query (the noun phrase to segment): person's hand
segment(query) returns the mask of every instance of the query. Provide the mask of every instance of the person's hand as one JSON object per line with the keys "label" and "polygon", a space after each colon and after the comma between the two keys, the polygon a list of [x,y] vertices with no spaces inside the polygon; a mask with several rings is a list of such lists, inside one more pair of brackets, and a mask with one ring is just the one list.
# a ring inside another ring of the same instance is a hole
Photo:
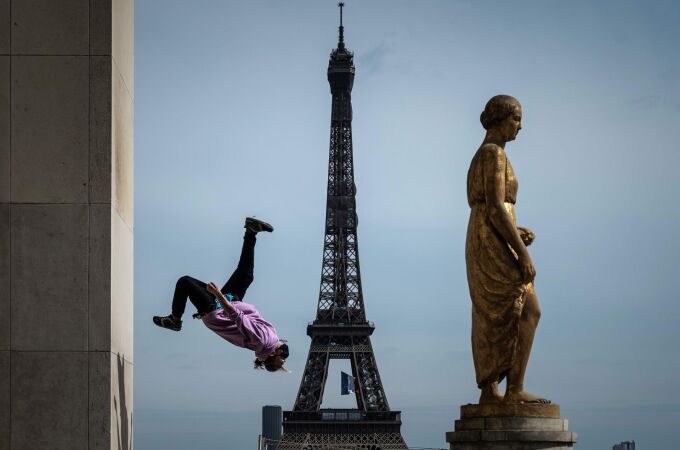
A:
{"label": "person's hand", "polygon": [[210,282],[207,286],[207,290],[212,294],[216,296],[219,299],[223,301],[224,297],[217,285],[213,282]]}
{"label": "person's hand", "polygon": [[533,242],[535,238],[535,234],[529,229],[524,227],[517,227],[520,237],[522,240],[525,246],[529,246]]}
{"label": "person's hand", "polygon": [[533,282],[536,274],[535,268],[532,261],[531,257],[527,254],[526,256],[519,258],[519,263],[522,276],[524,282],[527,283]]}

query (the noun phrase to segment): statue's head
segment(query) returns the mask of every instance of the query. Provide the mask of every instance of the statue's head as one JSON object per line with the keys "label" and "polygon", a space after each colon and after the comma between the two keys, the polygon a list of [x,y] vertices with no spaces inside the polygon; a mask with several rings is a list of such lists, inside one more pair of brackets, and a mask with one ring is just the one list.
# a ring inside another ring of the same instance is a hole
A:
{"label": "statue's head", "polygon": [[484,128],[488,131],[492,131],[499,134],[506,142],[514,140],[521,127],[522,110],[521,105],[517,99],[508,95],[496,95],[488,101],[483,112],[481,113],[480,120]]}

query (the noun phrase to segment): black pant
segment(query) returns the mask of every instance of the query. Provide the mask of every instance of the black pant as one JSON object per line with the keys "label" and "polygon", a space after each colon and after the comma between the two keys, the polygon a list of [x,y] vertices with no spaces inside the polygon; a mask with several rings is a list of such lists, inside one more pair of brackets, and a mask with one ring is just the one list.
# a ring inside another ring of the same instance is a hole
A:
{"label": "black pant", "polygon": [[[215,297],[206,289],[207,283],[187,275],[178,279],[175,290],[172,305],[172,314],[176,317],[180,317],[183,315],[188,297],[196,308],[199,314],[206,314],[214,309],[215,301]],[[253,273],[254,267],[254,252],[256,240],[256,235],[246,231],[238,266],[221,290],[223,294],[229,293],[238,297],[238,300],[242,300],[247,289],[254,279]]]}

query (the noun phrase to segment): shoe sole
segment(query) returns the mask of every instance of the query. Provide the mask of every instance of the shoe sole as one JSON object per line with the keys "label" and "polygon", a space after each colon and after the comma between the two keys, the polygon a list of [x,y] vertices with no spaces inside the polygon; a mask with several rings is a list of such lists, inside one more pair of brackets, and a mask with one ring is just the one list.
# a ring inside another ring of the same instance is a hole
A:
{"label": "shoe sole", "polygon": [[254,218],[248,217],[250,218],[246,218],[246,222],[244,227],[252,231],[259,232],[263,231],[266,232],[274,232],[274,227],[268,223]]}
{"label": "shoe sole", "polygon": [[161,323],[160,318],[157,323],[156,318],[155,316],[152,320],[155,325],[161,328],[167,329],[173,331],[180,331],[181,329],[181,325],[179,328],[166,326]]}

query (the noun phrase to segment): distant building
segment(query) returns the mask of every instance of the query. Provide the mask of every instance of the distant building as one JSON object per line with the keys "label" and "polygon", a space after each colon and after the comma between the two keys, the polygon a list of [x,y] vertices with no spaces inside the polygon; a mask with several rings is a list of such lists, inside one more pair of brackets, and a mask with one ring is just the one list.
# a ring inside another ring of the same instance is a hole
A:
{"label": "distant building", "polygon": [[263,450],[274,450],[281,438],[282,434],[282,424],[283,420],[282,407],[277,405],[268,405],[262,407],[262,426]]}
{"label": "distant building", "polygon": [[619,443],[613,446],[613,450],[635,450],[635,442],[633,441],[627,441]]}

